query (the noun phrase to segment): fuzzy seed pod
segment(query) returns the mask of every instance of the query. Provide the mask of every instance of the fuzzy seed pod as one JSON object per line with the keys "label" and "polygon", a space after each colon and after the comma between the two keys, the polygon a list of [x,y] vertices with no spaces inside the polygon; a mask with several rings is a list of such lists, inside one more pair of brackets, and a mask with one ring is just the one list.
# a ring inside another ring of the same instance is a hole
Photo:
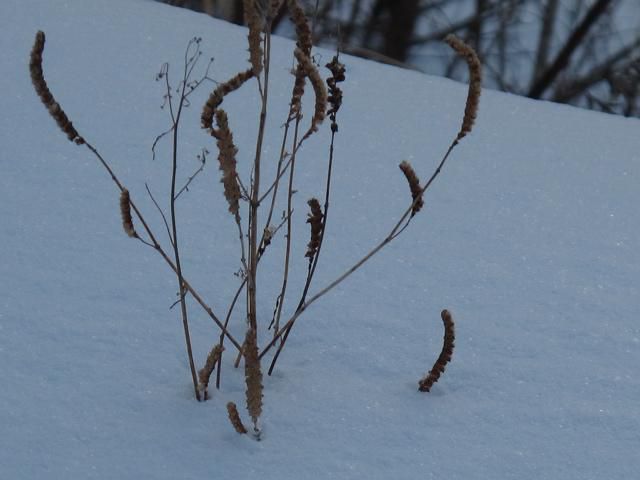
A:
{"label": "fuzzy seed pod", "polygon": [[252,419],[256,431],[258,430],[257,423],[262,411],[262,405],[263,391],[262,378],[257,341],[257,335],[256,330],[252,328],[248,328],[244,345],[245,369],[246,395],[247,409]]}
{"label": "fuzzy seed pod", "polygon": [[120,209],[122,220],[124,230],[127,235],[132,238],[139,238],[135,230],[132,219],[131,212],[130,197],[128,189],[122,189],[120,197]]}
{"label": "fuzzy seed pod", "polygon": [[228,416],[230,421],[237,433],[246,435],[247,431],[243,424],[241,420],[236,406],[234,402],[228,402],[227,405]]}
{"label": "fuzzy seed pod", "polygon": [[[287,4],[289,11],[291,20],[295,27],[297,41],[296,45],[306,57],[310,57],[312,46],[312,33],[304,11],[297,0],[287,0]],[[290,110],[290,117],[294,117],[299,114],[301,106],[301,100],[304,93],[306,73],[299,60],[294,72],[295,77]]]}
{"label": "fuzzy seed pod", "polygon": [[318,130],[318,126],[323,122],[326,113],[327,99],[327,91],[324,82],[323,82],[317,69],[309,57],[305,55],[301,49],[296,48],[294,54],[298,62],[298,66],[301,67],[305,74],[309,79],[314,90],[315,98],[315,106],[310,128],[302,139],[305,139]]}
{"label": "fuzzy seed pod", "polygon": [[204,366],[198,373],[200,390],[204,393],[203,397],[206,401],[209,397],[208,390],[208,386],[211,375],[216,365],[220,360],[222,352],[224,351],[224,347],[218,343],[212,349],[208,355]]}
{"label": "fuzzy seed pod", "polygon": [[414,216],[424,205],[422,188],[421,188],[419,179],[412,166],[408,161],[402,161],[399,166],[408,181],[413,201],[411,216]]}
{"label": "fuzzy seed pod", "polygon": [[298,48],[300,48],[305,55],[310,56],[313,42],[312,37],[312,32],[303,9],[297,0],[287,0],[287,2],[291,20],[295,27],[296,36],[297,40],[296,44]]}
{"label": "fuzzy seed pod", "polygon": [[441,313],[441,317],[443,321],[445,331],[442,350],[432,369],[428,373],[419,383],[419,390],[423,392],[429,392],[433,384],[437,382],[441,375],[445,370],[446,364],[451,361],[454,347],[455,335],[454,326],[454,322],[449,311],[445,309]]}
{"label": "fuzzy seed pod", "polygon": [[262,34],[264,27],[264,21],[255,2],[258,0],[243,0],[244,10],[245,22],[249,28],[248,40],[250,57],[250,62],[252,66],[253,75],[258,77],[262,71],[263,65]]}
{"label": "fuzzy seed pod", "polygon": [[201,124],[202,128],[207,129],[213,134],[213,120],[216,112],[223,100],[224,96],[238,89],[248,80],[253,77],[253,68],[252,68],[237,74],[228,81],[217,86],[210,95],[203,108],[201,116]]}
{"label": "fuzzy seed pod", "polygon": [[477,114],[481,92],[482,72],[481,64],[477,55],[473,48],[465,43],[453,34],[450,34],[444,39],[458,55],[464,57],[468,66],[470,79],[464,115],[462,125],[456,140],[458,141],[471,132]]}
{"label": "fuzzy seed pod", "polygon": [[84,140],[78,133],[60,105],[55,100],[47,85],[44,75],[42,65],[43,57],[42,57],[45,44],[45,33],[39,30],[36,34],[30,57],[30,62],[29,67],[31,79],[36,92],[52,117],[69,140],[74,142],[79,145],[85,143]]}
{"label": "fuzzy seed pod", "polygon": [[237,178],[236,159],[237,149],[233,142],[233,136],[228,124],[228,118],[224,110],[218,109],[215,114],[216,122],[218,128],[214,130],[214,135],[217,139],[219,167],[223,174],[221,181],[224,186],[224,194],[229,206],[229,210],[233,215],[238,215],[239,211],[239,201],[241,197],[241,193]]}
{"label": "fuzzy seed pod", "polygon": [[331,129],[334,133],[338,131],[338,126],[336,122],[336,115],[341,106],[343,95],[342,91],[337,84],[345,80],[345,66],[339,60],[336,54],[331,61],[325,65],[331,72],[331,76],[326,81],[329,92],[328,102],[329,106],[327,113],[329,115],[331,122]]}
{"label": "fuzzy seed pod", "polygon": [[323,229],[323,218],[324,218],[319,201],[315,198],[312,198],[307,202],[311,211],[308,215],[307,221],[311,226],[311,233],[310,238],[305,255],[309,260],[311,262],[315,256],[319,247]]}

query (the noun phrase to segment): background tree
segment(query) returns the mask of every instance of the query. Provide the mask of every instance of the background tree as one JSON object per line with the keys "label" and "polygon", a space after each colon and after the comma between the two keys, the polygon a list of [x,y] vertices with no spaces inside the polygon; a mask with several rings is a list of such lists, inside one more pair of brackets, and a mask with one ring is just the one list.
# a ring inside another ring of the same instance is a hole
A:
{"label": "background tree", "polygon": [[[538,99],[545,99],[628,116],[640,116],[640,7],[635,0],[305,0],[307,11],[314,20],[314,35],[318,43],[333,47],[339,45],[342,51],[374,60],[461,80],[465,73],[465,65],[442,46],[441,40],[448,34],[455,33],[475,48],[486,69],[485,86]],[[195,9],[239,24],[243,23],[243,2],[239,0],[164,0],[174,5]],[[292,37],[294,30],[282,11],[274,23],[276,33]]]}

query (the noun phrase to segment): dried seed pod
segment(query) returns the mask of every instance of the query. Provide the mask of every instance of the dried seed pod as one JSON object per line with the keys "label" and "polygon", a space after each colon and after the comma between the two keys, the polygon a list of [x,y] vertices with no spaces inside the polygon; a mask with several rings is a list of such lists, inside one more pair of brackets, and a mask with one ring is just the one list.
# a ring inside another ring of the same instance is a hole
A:
{"label": "dried seed pod", "polygon": [[247,431],[243,424],[241,420],[236,406],[234,402],[228,402],[227,405],[228,416],[230,421],[237,433],[246,435]]}
{"label": "dried seed pod", "polygon": [[310,56],[313,43],[311,28],[310,27],[303,9],[297,0],[287,0],[291,20],[295,27],[296,37],[297,41],[296,43],[297,47],[301,49],[305,55]]}
{"label": "dried seed pod", "polygon": [[449,311],[445,309],[441,313],[441,317],[443,321],[445,331],[442,350],[437,360],[432,368],[424,378],[419,381],[419,390],[425,392],[429,392],[433,384],[437,382],[441,375],[445,370],[446,364],[451,361],[454,347],[455,335],[454,322]]}
{"label": "dried seed pod", "polygon": [[250,61],[254,76],[258,77],[262,71],[263,65],[262,34],[264,27],[264,20],[256,4],[256,0],[243,0],[243,5],[245,21],[249,28],[248,40],[250,57]]}
{"label": "dried seed pod", "polygon": [[260,364],[257,341],[257,334],[255,328],[248,328],[245,340],[244,348],[245,368],[246,395],[247,409],[252,419],[256,431],[258,430],[257,423],[262,411],[262,401],[263,395],[262,374]]}
{"label": "dried seed pod", "polygon": [[29,67],[31,79],[35,90],[44,105],[61,130],[66,134],[68,139],[79,145],[85,143],[84,140],[78,133],[60,105],[55,100],[47,85],[44,75],[42,65],[43,57],[42,57],[45,44],[45,33],[39,30],[36,34],[30,57],[30,62]]}
{"label": "dried seed pod", "polygon": [[482,72],[481,64],[477,55],[473,48],[451,33],[444,39],[457,54],[465,58],[469,71],[469,86],[462,125],[456,139],[458,141],[471,132],[477,114],[481,92]]}
{"label": "dried seed pod", "polygon": [[206,362],[202,369],[200,369],[198,373],[199,383],[199,388],[203,393],[203,397],[206,401],[209,397],[208,392],[208,386],[211,375],[216,365],[220,360],[222,352],[224,351],[224,347],[220,344],[216,344],[207,356]]}
{"label": "dried seed pod", "polygon": [[407,161],[402,161],[399,166],[408,181],[413,201],[411,216],[413,216],[424,206],[423,193],[418,177],[410,163]]}
{"label": "dried seed pod", "polygon": [[132,219],[131,212],[130,197],[128,189],[122,189],[120,197],[120,209],[122,220],[124,230],[127,235],[132,238],[139,238],[135,230]]}
{"label": "dried seed pod", "polygon": [[331,72],[331,76],[326,81],[329,92],[328,100],[329,106],[327,113],[331,121],[331,129],[334,133],[338,131],[338,126],[336,122],[336,115],[341,106],[343,95],[342,91],[337,84],[345,80],[345,66],[339,60],[337,53],[330,62],[325,65]]}
{"label": "dried seed pod", "polygon": [[310,128],[302,139],[305,139],[318,130],[318,126],[323,122],[326,113],[327,99],[327,92],[324,84],[317,69],[309,57],[305,55],[301,49],[296,48],[294,54],[298,62],[298,66],[300,66],[310,81],[314,90],[315,98],[315,106]]}
{"label": "dried seed pod", "polygon": [[221,181],[224,186],[224,194],[229,206],[229,210],[233,215],[238,215],[239,211],[239,201],[241,197],[241,193],[237,178],[236,159],[237,149],[233,142],[233,136],[228,124],[228,118],[224,110],[218,109],[215,115],[217,127],[215,131],[216,142],[219,150],[218,158],[219,162],[219,169],[223,173]]}
{"label": "dried seed pod", "polygon": [[311,226],[311,233],[310,238],[305,255],[309,259],[310,263],[316,255],[321,239],[323,228],[323,218],[324,218],[319,201],[316,198],[312,198],[307,202],[310,207],[311,212],[308,215],[307,221]]}
{"label": "dried seed pod", "polygon": [[228,81],[217,86],[210,95],[203,108],[201,116],[201,127],[207,129],[215,136],[213,125],[214,116],[225,96],[241,87],[246,81],[253,77],[253,68],[252,68],[237,74]]}

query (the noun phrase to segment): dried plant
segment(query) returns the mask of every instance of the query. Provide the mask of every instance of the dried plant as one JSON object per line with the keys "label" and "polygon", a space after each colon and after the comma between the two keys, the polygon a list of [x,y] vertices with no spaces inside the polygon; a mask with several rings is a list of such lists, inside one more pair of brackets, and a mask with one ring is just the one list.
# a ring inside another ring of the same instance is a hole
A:
{"label": "dried plant", "polygon": [[253,422],[254,428],[254,432],[259,436],[258,420],[262,412],[262,403],[263,391],[262,378],[257,341],[257,331],[250,327],[247,331],[244,347],[245,368],[246,390],[246,397],[247,409]]}
{"label": "dried plant", "polygon": [[208,387],[211,375],[216,366],[219,362],[224,348],[221,344],[216,344],[212,349],[208,355],[205,364],[202,369],[200,369],[198,373],[199,387],[205,400],[209,399]]}
{"label": "dried plant", "polygon": [[330,69],[331,75],[326,81],[329,92],[328,100],[329,106],[327,113],[331,121],[331,128],[333,134],[338,131],[338,125],[336,121],[336,115],[342,104],[343,92],[337,84],[345,80],[345,67],[339,60],[338,53],[332,59],[332,61],[326,64],[326,68]]}
{"label": "dried plant", "polygon": [[247,431],[243,424],[241,420],[235,403],[231,402],[228,402],[227,405],[228,416],[231,423],[237,433],[246,435]]}
{"label": "dried plant", "polygon": [[454,347],[455,336],[454,321],[449,311],[445,309],[441,313],[441,317],[444,324],[444,332],[443,346],[439,356],[432,368],[423,379],[419,380],[419,391],[425,392],[429,392],[434,383],[438,381],[441,375],[445,370],[446,364],[451,361]]}
{"label": "dried plant", "polygon": [[407,161],[402,161],[399,165],[399,167],[404,174],[409,184],[410,189],[413,201],[412,207],[411,216],[415,215],[424,205],[422,191],[418,177],[410,163]]}
{"label": "dried plant", "polygon": [[62,131],[66,134],[68,139],[78,144],[83,144],[84,140],[78,133],[62,108],[52,95],[45,80],[42,66],[45,41],[45,32],[38,31],[31,51],[29,68],[32,82],[36,92],[52,117],[56,122]]}
{"label": "dried plant", "polygon": [[215,137],[215,131],[213,128],[213,119],[216,111],[226,95],[238,89],[248,80],[254,76],[253,68],[237,74],[227,81],[219,85],[210,95],[203,108],[201,119],[202,128],[208,129]]}
{"label": "dried plant", "polygon": [[253,75],[257,77],[261,74],[263,67],[263,51],[261,46],[262,40],[262,32],[264,28],[264,17],[260,14],[257,4],[257,0],[243,0],[245,21],[248,26],[249,30],[248,38],[250,58],[250,62],[252,66]]}
{"label": "dried plant", "polygon": [[[147,191],[163,220],[171,250],[165,250],[124,186],[99,152],[79,135],[48,89],[42,72],[43,32],[38,32],[31,55],[30,67],[31,77],[37,94],[69,139],[88,148],[106,170],[120,191],[120,207],[124,229],[127,234],[158,252],[176,275],[181,315],[195,395],[198,400],[208,398],[211,375],[216,368],[216,387],[219,388],[226,340],[234,345],[237,353],[236,368],[243,358],[247,409],[252,422],[254,438],[260,439],[260,419],[263,408],[263,386],[262,359],[276,346],[268,371],[271,374],[296,321],[308,307],[341,283],[403,232],[423,205],[425,193],[440,173],[451,152],[461,139],[471,131],[477,114],[481,77],[480,64],[473,50],[455,37],[448,37],[449,44],[468,61],[470,76],[470,84],[462,126],[430,178],[423,185],[410,164],[405,161],[399,165],[410,186],[412,201],[385,237],[353,265],[327,285],[310,294],[323,246],[329,216],[334,154],[334,140],[338,130],[337,116],[343,102],[343,93],[338,84],[345,80],[345,67],[336,55],[326,66],[331,72],[325,83],[312,59],[312,32],[298,0],[287,0],[286,4],[296,30],[297,42],[292,55],[296,62],[289,110],[282,131],[282,140],[275,175],[265,181],[262,169],[269,100],[272,21],[283,0],[243,0],[249,28],[248,43],[250,68],[217,85],[209,95],[200,115],[202,128],[215,138],[225,198],[237,224],[240,250],[239,284],[222,322],[182,272],[176,201],[205,166],[203,149],[202,164],[181,189],[177,189],[179,127],[190,93],[207,79],[207,73],[198,81],[191,80],[191,74],[200,55],[200,39],[193,39],[186,48],[184,73],[177,89],[170,86],[169,67],[166,63],[157,78],[165,80],[165,101],[171,116],[171,127],[157,138],[153,148],[164,135],[172,135],[170,215],[166,215],[147,186]],[[302,262],[291,255],[294,238],[294,195],[296,191],[296,161],[307,138],[318,130],[327,115],[332,122],[323,203],[315,197],[308,201],[310,212],[307,217],[311,232],[305,253],[307,274],[300,297],[291,304],[291,294],[287,295],[289,272]],[[221,108],[225,96],[246,85],[256,86],[259,96],[258,126],[249,179],[244,183],[238,174],[236,145],[227,112]],[[258,297],[258,271],[261,258],[275,248],[278,230],[285,230],[281,291],[275,301],[274,314],[269,328],[273,328],[273,338],[261,342],[259,335],[266,323],[259,318]],[[201,307],[219,329],[220,341],[209,353],[203,368],[196,372],[189,330],[187,297]],[[453,348],[453,321],[446,310],[441,314],[445,325],[445,346],[439,360],[423,382],[429,389],[443,371]],[[313,114],[306,132],[301,126],[307,78],[313,90]],[[244,343],[240,344],[229,331],[229,324],[238,317],[234,312],[238,305],[246,306],[239,318],[246,323]],[[230,421],[238,433],[247,433],[234,403],[230,401],[227,406]],[[278,194],[281,184],[285,184],[286,208]],[[283,218],[273,223],[274,212],[283,210]],[[140,231],[134,230],[134,216]],[[244,292],[245,301],[238,301]]]}
{"label": "dried plant", "polygon": [[479,105],[479,100],[481,92],[481,84],[482,80],[481,65],[479,58],[473,48],[466,44],[460,39],[451,33],[444,39],[457,54],[463,56],[468,66],[470,79],[469,82],[469,87],[463,120],[461,128],[457,136],[458,141],[471,132],[476,118]]}
{"label": "dried plant", "polygon": [[317,131],[319,126],[323,121],[325,117],[327,101],[327,93],[325,85],[317,69],[308,56],[298,47],[294,52],[296,58],[299,66],[304,74],[309,79],[314,91],[315,97],[315,106],[311,124],[307,132],[303,137],[303,141],[313,133]]}
{"label": "dried plant", "polygon": [[219,152],[218,158],[219,162],[219,168],[223,173],[221,181],[224,186],[224,194],[229,206],[229,210],[232,214],[237,215],[239,211],[239,201],[241,197],[240,187],[238,181],[236,167],[236,159],[237,149],[233,142],[233,137],[228,124],[228,119],[225,111],[221,109],[216,111],[216,121],[218,128],[216,131],[217,144]]}
{"label": "dried plant", "polygon": [[126,188],[121,192],[120,201],[120,209],[122,220],[124,230],[127,235],[132,238],[137,238],[138,236],[135,230],[131,214],[131,208],[129,192]]}
{"label": "dried plant", "polygon": [[319,246],[323,229],[323,220],[324,216],[319,202],[315,197],[307,201],[311,211],[308,215],[307,222],[311,227],[311,231],[310,240],[307,246],[307,250],[305,255],[311,263],[315,256]]}

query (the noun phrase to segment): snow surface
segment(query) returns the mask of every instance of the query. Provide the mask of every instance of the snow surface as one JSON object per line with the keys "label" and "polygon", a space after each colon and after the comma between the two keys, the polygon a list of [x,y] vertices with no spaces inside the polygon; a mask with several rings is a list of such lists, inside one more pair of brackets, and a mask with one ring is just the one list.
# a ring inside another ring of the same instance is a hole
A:
{"label": "snow surface", "polygon": [[[146,180],[160,199],[168,189],[168,143],[154,162],[149,150],[154,137],[168,126],[167,113],[159,109],[164,91],[153,77],[165,60],[178,72],[188,39],[201,35],[204,54],[216,57],[211,75],[222,81],[246,66],[245,31],[195,13],[143,0],[86,1],[3,0],[0,8],[1,84],[0,228],[0,479],[201,479],[205,478],[470,479],[632,479],[640,472],[640,309],[639,280],[640,122],[485,91],[476,130],[461,143],[426,199],[426,208],[401,238],[301,317],[272,377],[265,378],[264,440],[257,442],[233,432],[226,417],[226,401],[244,405],[243,374],[231,368],[232,354],[225,357],[222,389],[206,404],[193,400],[178,311],[167,309],[175,299],[175,279],[157,254],[121,233],[117,190],[87,150],[73,145],[61,135],[34,94],[28,76],[28,55],[36,29],[46,31],[45,73],[52,90],[79,129],[113,165],[160,235],[163,228],[143,188]],[[336,175],[327,241],[313,292],[334,278],[386,233],[408,203],[408,188],[396,164],[409,158],[422,178],[429,176],[459,126],[467,86],[344,56],[348,71],[336,150]],[[199,110],[209,85],[196,93],[181,133],[182,179],[197,168],[196,154],[205,146],[211,150],[210,164],[179,204],[186,275],[221,313],[237,287],[238,249],[233,222],[223,201],[212,141],[198,127]],[[305,199],[321,195],[329,132],[327,126],[304,147],[299,166],[293,284],[298,286],[305,269]],[[265,163],[274,163],[290,90],[291,42],[275,38],[270,124]],[[247,171],[257,124],[255,88],[244,88],[226,102],[240,152],[239,164]],[[439,353],[443,333],[438,311],[450,308],[457,323],[457,344],[452,364],[430,394],[417,393],[417,382]],[[283,260],[275,247],[262,264],[261,318],[270,318]],[[191,310],[195,354],[200,365],[219,333],[195,305]],[[243,323],[238,313],[233,329],[240,337]],[[319,61],[329,61],[332,52],[319,50]]]}

